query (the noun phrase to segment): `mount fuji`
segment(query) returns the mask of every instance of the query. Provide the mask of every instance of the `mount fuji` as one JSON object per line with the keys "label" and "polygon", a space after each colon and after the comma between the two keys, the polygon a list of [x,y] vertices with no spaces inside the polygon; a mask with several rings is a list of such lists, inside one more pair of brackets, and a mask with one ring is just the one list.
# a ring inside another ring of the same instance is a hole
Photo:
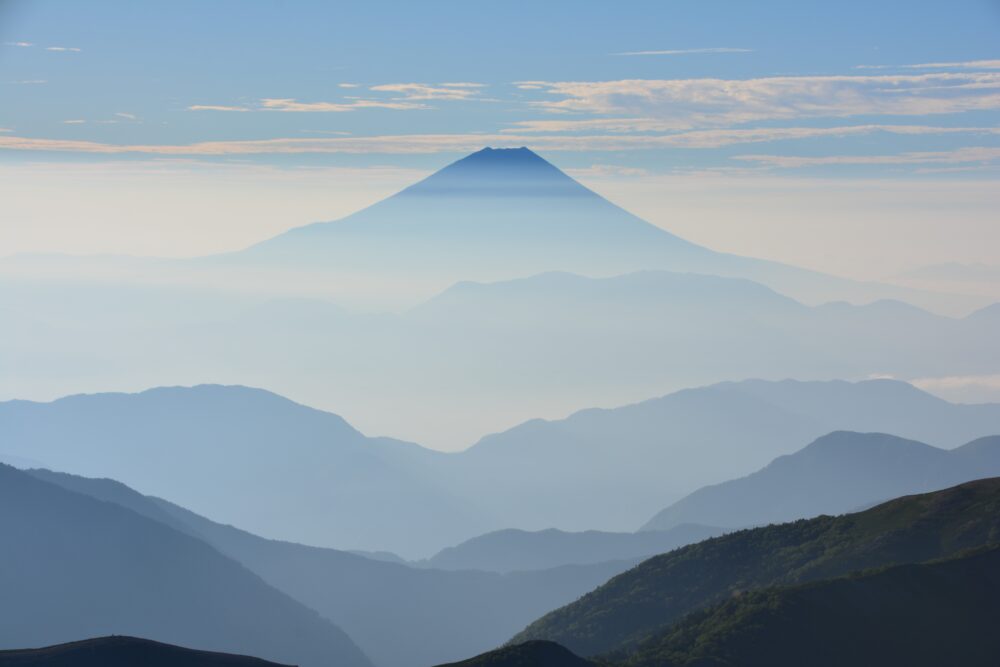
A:
{"label": "mount fuji", "polygon": [[377,282],[422,299],[459,281],[497,281],[555,271],[602,277],[649,269],[708,274],[754,280],[805,303],[816,304],[833,300],[864,302],[885,298],[905,299],[931,309],[941,304],[941,296],[885,285],[857,282],[773,262],[717,252],[687,241],[645,221],[590,190],[528,148],[485,148],[445,167],[421,181],[365,209],[340,220],[302,226],[238,252],[204,259],[212,264],[268,270],[290,270],[311,275],[337,276],[337,281],[354,283]]}

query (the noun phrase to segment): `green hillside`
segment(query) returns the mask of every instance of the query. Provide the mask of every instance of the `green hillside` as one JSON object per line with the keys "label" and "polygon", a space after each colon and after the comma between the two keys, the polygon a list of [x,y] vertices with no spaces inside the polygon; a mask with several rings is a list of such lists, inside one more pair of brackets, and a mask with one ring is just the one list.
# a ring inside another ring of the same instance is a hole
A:
{"label": "green hillside", "polygon": [[995,626],[1000,614],[1000,548],[993,547],[961,557],[925,564],[911,564],[793,587],[775,588],[746,593],[703,611],[693,613],[662,634],[644,643],[625,663],[630,667],[747,667],[761,665],[772,667],[839,667],[845,665],[905,665],[912,667],[948,665],[983,667],[996,665],[1000,649],[1000,637]]}
{"label": "green hillside", "polygon": [[556,641],[584,657],[631,649],[689,613],[753,589],[796,584],[842,576],[850,572],[896,564],[915,563],[956,554],[967,549],[1000,542],[1000,477],[972,482],[933,493],[903,497],[862,512],[834,517],[821,517],[737,532],[657,556],[618,576],[573,603],[544,616],[513,638],[511,644],[537,639]]}

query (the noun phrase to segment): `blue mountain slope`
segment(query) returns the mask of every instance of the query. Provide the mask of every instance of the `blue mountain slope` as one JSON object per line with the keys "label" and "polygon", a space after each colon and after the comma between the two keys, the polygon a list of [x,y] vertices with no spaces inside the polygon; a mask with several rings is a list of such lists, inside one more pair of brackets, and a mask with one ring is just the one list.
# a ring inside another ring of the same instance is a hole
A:
{"label": "blue mountain slope", "polygon": [[975,479],[1000,475],[1000,436],[981,438],[955,449],[947,450],[886,434],[838,431],[822,437],[795,453],[778,458],[751,475],[700,489],[660,512],[642,528],[659,531],[694,521],[714,521],[716,525],[734,528],[783,522],[825,514],[837,514],[854,510],[893,497],[936,490]]}

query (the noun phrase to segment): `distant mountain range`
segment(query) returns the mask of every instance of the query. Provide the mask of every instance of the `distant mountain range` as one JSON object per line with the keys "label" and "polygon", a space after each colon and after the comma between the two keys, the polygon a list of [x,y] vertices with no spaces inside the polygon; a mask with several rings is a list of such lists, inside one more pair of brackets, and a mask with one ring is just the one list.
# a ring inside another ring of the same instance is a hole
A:
{"label": "distant mountain range", "polygon": [[644,530],[661,531],[699,521],[730,528],[778,523],[825,514],[839,514],[894,497],[939,489],[970,480],[1000,475],[1000,436],[984,437],[952,450],[945,450],[886,434],[865,434],[840,431],[824,436],[796,453],[780,457],[759,471],[746,477],[702,488],[660,512],[644,526]]}
{"label": "distant mountain range", "polygon": [[[1000,335],[1000,318],[980,310],[991,301],[853,282],[765,261],[718,253],[683,240],[632,215],[580,185],[529,150],[478,151],[390,198],[342,220],[306,225],[238,252],[186,260],[21,257],[0,261],[0,308],[6,325],[0,335],[0,396],[46,398],[87,391],[210,382],[268,387],[313,405],[333,407],[364,429],[453,448],[535,416],[556,417],[588,405],[619,405],[685,387],[747,377],[819,379],[888,376],[910,379],[1000,374],[991,343]],[[936,316],[909,303],[955,316]]]}
{"label": "distant mountain range", "polygon": [[183,291],[106,288],[96,296],[81,286],[58,289],[19,285],[0,292],[0,308],[11,325],[2,332],[0,396],[65,394],[98,386],[128,387],[191,383],[206,378],[229,384],[272,387],[316,405],[333,406],[379,432],[453,445],[535,416],[566,414],[580,406],[623,404],[675,389],[746,377],[815,379],[881,376],[920,378],[1000,373],[992,342],[1000,336],[1000,311],[986,309],[962,318],[943,317],[897,302],[879,302],[859,307],[840,302],[811,308],[751,281],[705,275],[651,271],[598,279],[556,272],[496,283],[460,283],[405,313],[380,315],[350,311],[322,301]]}
{"label": "distant mountain range", "polygon": [[0,556],[0,590],[4,591],[0,612],[0,649],[44,646],[88,637],[122,634],[147,637],[204,650],[253,655],[283,663],[311,667],[335,664],[345,667],[371,667],[371,663],[344,632],[312,610],[264,583],[240,564],[197,539],[117,505],[79,494],[0,464],[0,535],[4,541]]}
{"label": "distant mountain range", "polygon": [[481,534],[505,528],[631,531],[660,510],[701,487],[745,475],[833,430],[886,432],[949,449],[979,437],[1000,433],[1000,405],[952,405],[898,381],[881,380],[861,382],[759,382],[728,383],[691,390],[612,410],[586,410],[559,421],[536,420],[484,439],[463,453],[445,454],[400,441],[365,437],[335,415],[307,408],[265,391],[236,387],[163,388],[136,394],[104,394],[71,397],[50,403],[0,402],[1,453],[36,461],[52,469],[93,477],[112,477],[150,495],[168,498],[203,515],[269,537],[346,549],[390,550],[410,559],[425,557]]}
{"label": "distant mountain range", "polygon": [[[140,494],[113,480],[86,478],[33,469],[27,473],[46,482],[107,503],[113,503],[198,540],[239,563],[277,589],[314,609],[344,629],[378,667],[410,667],[415,664],[428,665],[477,653],[497,645],[538,615],[571,601],[638,562],[638,557],[579,566],[553,567],[532,572],[495,573],[478,571],[445,571],[374,560],[344,552],[264,539],[229,526],[215,523],[168,502]],[[651,533],[640,538],[650,542]]]}
{"label": "distant mountain range", "polygon": [[0,667],[178,667],[182,665],[186,667],[279,667],[277,663],[267,661],[252,657],[188,649],[145,639],[123,636],[110,636],[83,640],[36,649],[0,650]]}
{"label": "distant mountain range", "polygon": [[570,564],[581,565],[615,561],[629,561],[663,553],[682,546],[720,535],[723,531],[719,528],[694,524],[682,524],[663,531],[652,530],[638,533],[612,533],[599,531],[569,532],[552,529],[533,532],[515,529],[497,531],[476,537],[453,547],[449,547],[418,565],[450,570],[467,570],[471,569],[498,572],[541,570]]}
{"label": "distant mountain range", "polygon": [[[838,577],[859,570],[920,562],[959,555],[964,551],[1000,542],[1000,477],[968,483],[937,492],[896,499],[863,512],[836,517],[826,516],[732,533],[652,558],[565,607],[551,612],[514,637],[512,644],[534,639],[552,640],[583,656],[606,654],[623,661],[690,613],[767,587],[795,585]],[[675,638],[680,648],[690,648],[693,633],[724,631],[743,620],[737,614],[729,625],[716,630],[697,627],[706,615],[693,622],[692,631],[686,635],[681,631]],[[899,594],[879,602],[895,609],[908,603],[909,598]],[[920,610],[929,614],[924,620],[934,619],[933,600],[921,599]],[[745,635],[756,630],[750,625]]]}

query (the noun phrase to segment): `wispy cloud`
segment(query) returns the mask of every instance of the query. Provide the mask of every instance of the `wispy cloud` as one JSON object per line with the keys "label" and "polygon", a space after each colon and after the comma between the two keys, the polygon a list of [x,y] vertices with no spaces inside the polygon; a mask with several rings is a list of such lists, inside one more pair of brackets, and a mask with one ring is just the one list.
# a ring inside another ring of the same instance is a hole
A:
{"label": "wispy cloud", "polygon": [[248,107],[221,105],[192,105],[186,108],[191,111],[211,111],[234,112],[247,112],[252,110]]}
{"label": "wispy cloud", "polygon": [[398,99],[415,101],[438,100],[466,100],[479,96],[479,90],[485,84],[461,82],[453,83],[430,84],[420,83],[403,83],[383,84],[370,87],[371,91],[396,93],[402,97]]}
{"label": "wispy cloud", "polygon": [[358,88],[360,84],[352,83],[340,83],[337,87],[344,88]]}
{"label": "wispy cloud", "polygon": [[850,155],[816,156],[762,155],[736,155],[733,159],[782,168],[795,168],[815,166],[846,165],[913,165],[936,164],[991,163],[1000,160],[1000,147],[983,147],[964,147],[946,151],[931,151],[907,152],[891,155]]}
{"label": "wispy cloud", "polygon": [[9,133],[14,131],[10,128],[6,128],[0,127],[0,133]]}
{"label": "wispy cloud", "polygon": [[12,42],[5,42],[4,44],[5,46],[26,48],[34,46],[34,44],[30,42],[24,41],[14,41]]}
{"label": "wispy cloud", "polygon": [[716,126],[766,120],[865,115],[924,115],[1000,109],[1000,72],[933,72],[935,73],[844,76],[790,76],[737,80],[708,78],[656,80],[637,79],[590,82],[523,81],[516,83],[521,89],[545,92],[557,99],[534,101],[532,105],[552,113],[623,115],[655,120],[673,127]]}
{"label": "wispy cloud", "polygon": [[936,62],[915,64],[897,65],[858,65],[854,69],[868,69],[873,70],[896,69],[1000,69],[1000,60],[976,60],[972,61],[946,62]]}
{"label": "wispy cloud", "polygon": [[839,137],[871,134],[879,132],[902,135],[931,135],[966,134],[999,135],[1000,127],[951,127],[920,125],[869,124],[826,127],[787,127],[739,128],[676,131],[678,127],[652,119],[607,119],[561,120],[518,121],[515,128],[503,131],[509,133],[550,133],[596,131],[628,133],[656,131],[672,133],[657,135],[647,134],[637,137],[637,141],[648,141],[661,146],[666,145],[697,148],[715,148],[729,145],[827,137]]}
{"label": "wispy cloud", "polygon": [[[911,135],[962,132],[1000,133],[994,128],[939,128],[923,126],[892,126],[866,125],[831,128],[775,128],[700,130],[666,135],[521,135],[505,133],[350,136],[199,142],[191,144],[118,144],[9,136],[0,137],[0,149],[32,151],[60,151],[102,154],[144,153],[158,155],[211,156],[224,155],[338,153],[354,154],[394,154],[466,152],[490,145],[501,147],[531,146],[539,150],[568,152],[640,150],[671,148],[711,149],[723,146],[828,136],[844,136],[883,132]],[[888,156],[859,156],[807,157],[772,155],[743,155],[738,160],[774,167],[808,166],[812,164],[918,164],[971,162],[992,157],[1000,148],[969,148],[946,153],[910,153]]]}
{"label": "wispy cloud", "polygon": [[256,111],[319,113],[325,112],[334,113],[350,112],[370,108],[402,110],[427,109],[426,105],[408,101],[390,100],[351,99],[347,101],[337,102],[301,102],[293,98],[264,98],[255,104],[246,106],[222,105],[213,104],[203,105],[192,105],[186,108],[191,111],[245,112]]}
{"label": "wispy cloud", "polygon": [[9,85],[35,85],[46,84],[48,80],[40,79],[30,79],[28,80],[15,80],[5,81],[2,83]]}
{"label": "wispy cloud", "polygon": [[662,50],[653,50],[637,51],[614,53],[610,55],[616,56],[649,56],[701,54],[745,53],[753,52],[753,49],[729,47],[711,47],[707,48],[680,49]]}
{"label": "wispy cloud", "polygon": [[70,119],[61,121],[64,124],[85,124],[87,120],[81,119]]}
{"label": "wispy cloud", "polygon": [[357,99],[346,102],[300,102],[291,98],[265,98],[260,101],[262,110],[288,112],[347,112],[370,108],[405,110],[426,108],[424,105],[398,101],[384,101],[364,99]]}
{"label": "wispy cloud", "polygon": [[49,46],[44,50],[55,52],[81,52],[83,49],[76,47],[54,46]]}
{"label": "wispy cloud", "polygon": [[1000,390],[1000,375],[972,375],[968,376],[952,376],[911,379],[910,384],[930,392],[946,390],[976,388]]}
{"label": "wispy cloud", "polygon": [[114,115],[120,118],[135,121],[139,118],[134,114],[126,112],[115,112]]}

